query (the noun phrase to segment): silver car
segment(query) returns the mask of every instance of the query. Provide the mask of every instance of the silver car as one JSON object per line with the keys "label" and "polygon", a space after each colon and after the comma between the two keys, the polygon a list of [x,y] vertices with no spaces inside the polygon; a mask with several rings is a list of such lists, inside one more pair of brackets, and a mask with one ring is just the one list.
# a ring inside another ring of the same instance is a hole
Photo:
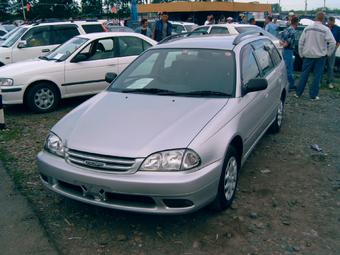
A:
{"label": "silver car", "polygon": [[42,152],[38,156],[38,166],[43,184],[51,190],[69,198],[96,205],[135,212],[179,214],[192,212],[212,203],[217,209],[223,210],[230,206],[234,198],[241,167],[257,143],[267,130],[278,132],[281,127],[285,100],[288,92],[288,85],[285,66],[280,53],[268,37],[242,34],[238,36],[217,36],[177,38],[150,48],[125,69],[117,78],[115,74],[107,74],[106,78],[111,84],[107,89],[84,103],[69,113],[51,129]]}

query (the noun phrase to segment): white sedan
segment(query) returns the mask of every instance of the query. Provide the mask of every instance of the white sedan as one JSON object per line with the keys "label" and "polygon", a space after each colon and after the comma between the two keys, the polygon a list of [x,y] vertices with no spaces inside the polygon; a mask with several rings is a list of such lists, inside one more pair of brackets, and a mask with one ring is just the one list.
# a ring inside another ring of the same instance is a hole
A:
{"label": "white sedan", "polygon": [[57,106],[61,98],[66,98],[97,93],[109,86],[105,80],[105,73],[114,73],[118,74],[140,54],[145,50],[157,43],[153,40],[138,33],[114,32],[116,33],[98,33],[82,35],[77,36],[71,39],[47,55],[38,59],[10,64],[0,68],[0,85],[3,95],[4,104],[25,104],[32,110],[36,112],[44,112],[53,111]]}

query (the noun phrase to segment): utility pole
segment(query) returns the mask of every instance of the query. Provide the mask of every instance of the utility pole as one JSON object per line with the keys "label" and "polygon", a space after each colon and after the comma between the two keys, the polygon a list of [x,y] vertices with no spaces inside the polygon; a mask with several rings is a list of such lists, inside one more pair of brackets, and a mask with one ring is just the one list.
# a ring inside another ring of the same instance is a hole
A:
{"label": "utility pole", "polygon": [[307,13],[307,0],[305,0],[305,16]]}
{"label": "utility pole", "polygon": [[24,6],[23,0],[21,0],[22,9],[24,21],[26,20],[26,16]]}

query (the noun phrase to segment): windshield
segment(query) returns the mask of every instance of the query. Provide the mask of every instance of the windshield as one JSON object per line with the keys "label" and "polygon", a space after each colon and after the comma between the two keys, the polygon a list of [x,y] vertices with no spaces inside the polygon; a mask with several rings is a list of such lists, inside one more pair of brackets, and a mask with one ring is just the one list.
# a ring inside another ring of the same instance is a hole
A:
{"label": "windshield", "polygon": [[250,31],[255,31],[253,30],[263,33],[263,35],[264,35],[272,39],[273,40],[277,39],[276,37],[263,29],[259,27],[255,26],[241,26],[239,27],[235,27],[236,30],[240,33],[244,33]]}
{"label": "windshield", "polygon": [[56,60],[61,61],[65,60],[71,55],[80,47],[86,42],[89,40],[85,38],[75,37],[63,44],[47,55],[43,57],[41,57],[42,59],[51,60]]}
{"label": "windshield", "polygon": [[230,51],[206,49],[156,49],[147,51],[143,54],[135,61],[113,82],[109,88],[110,91],[129,93],[141,93],[163,95],[211,97],[230,97],[234,95],[235,87],[235,65],[234,54]]}
{"label": "windshield", "polygon": [[6,34],[4,36],[0,37],[1,40],[6,40],[19,29],[21,28],[17,27],[15,28]]}
{"label": "windshield", "polygon": [[17,30],[17,31],[10,36],[2,45],[2,47],[11,47],[27,30],[27,28],[21,27]]}

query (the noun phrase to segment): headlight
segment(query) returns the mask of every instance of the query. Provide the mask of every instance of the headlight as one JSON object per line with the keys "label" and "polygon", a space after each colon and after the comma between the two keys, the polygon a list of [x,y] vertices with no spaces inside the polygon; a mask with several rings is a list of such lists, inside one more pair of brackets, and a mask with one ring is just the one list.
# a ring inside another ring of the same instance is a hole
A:
{"label": "headlight", "polygon": [[13,86],[13,79],[5,78],[0,78],[0,87],[3,86]]}
{"label": "headlight", "polygon": [[185,149],[181,149],[177,150],[171,150],[159,152],[153,154],[146,158],[139,170],[146,171],[173,171],[188,170],[198,166],[200,163],[200,158],[197,153],[191,150]]}
{"label": "headlight", "polygon": [[64,146],[62,141],[58,136],[51,132],[50,132],[46,139],[44,147],[47,151],[58,156],[64,157]]}

